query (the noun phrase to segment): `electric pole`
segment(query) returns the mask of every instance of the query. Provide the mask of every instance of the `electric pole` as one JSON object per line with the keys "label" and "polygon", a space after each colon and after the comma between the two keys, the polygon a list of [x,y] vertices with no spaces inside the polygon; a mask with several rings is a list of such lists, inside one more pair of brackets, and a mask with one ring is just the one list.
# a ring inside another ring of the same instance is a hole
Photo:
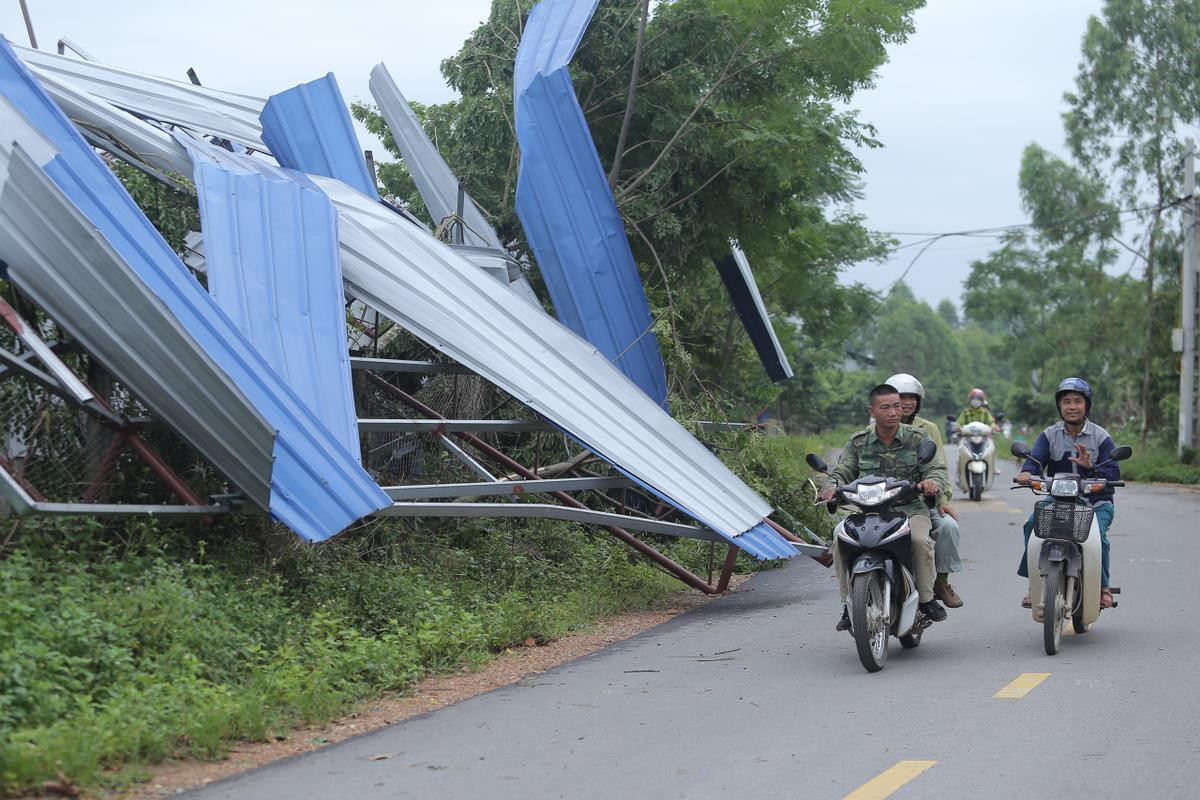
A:
{"label": "electric pole", "polygon": [[1183,205],[1183,247],[1181,293],[1182,304],[1181,325],[1176,349],[1181,352],[1178,452],[1181,457],[1189,450],[1195,450],[1197,442],[1197,419],[1200,414],[1200,393],[1197,386],[1197,318],[1198,313],[1197,292],[1197,206],[1195,194],[1195,165],[1194,144],[1188,141],[1189,151],[1185,159],[1185,201]]}

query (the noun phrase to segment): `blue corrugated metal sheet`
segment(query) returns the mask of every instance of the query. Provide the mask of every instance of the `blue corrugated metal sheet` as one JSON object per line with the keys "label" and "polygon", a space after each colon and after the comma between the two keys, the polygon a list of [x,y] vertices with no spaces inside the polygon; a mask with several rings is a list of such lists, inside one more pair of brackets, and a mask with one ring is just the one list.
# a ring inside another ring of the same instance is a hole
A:
{"label": "blue corrugated metal sheet", "polygon": [[255,166],[264,162],[243,156],[230,156],[219,164],[205,155],[216,148],[181,132],[177,137],[190,153],[199,199],[209,293],[266,360],[351,455],[358,461],[359,444],[346,341],[344,297],[338,252],[336,214],[327,196],[299,173],[276,175]]}
{"label": "blue corrugated metal sheet", "polygon": [[282,381],[186,269],[119,183],[4,42],[0,42],[0,92],[31,122],[60,153],[43,167],[44,171],[154,293],[183,328],[219,366],[270,425],[276,428],[269,509],[274,516],[302,537],[315,541],[332,536],[355,520],[389,504],[389,499]]}
{"label": "blue corrugated metal sheet", "polygon": [[531,12],[517,53],[514,78],[516,132],[521,151],[516,206],[560,321],[592,343],[651,397],[665,408],[666,392],[665,372],[640,277],[615,203],[566,68],[596,7],[597,1],[543,0]]}
{"label": "blue corrugated metal sheet", "polygon": [[716,262],[717,268],[743,324],[746,329],[770,379],[777,382],[793,377],[793,371],[776,335],[745,254],[735,245],[730,254]]}
{"label": "blue corrugated metal sheet", "polygon": [[324,77],[271,96],[262,111],[263,139],[281,165],[305,172],[337,178],[347,183],[373,199],[379,199],[377,190],[355,136],[350,116],[333,74],[329,73]]}

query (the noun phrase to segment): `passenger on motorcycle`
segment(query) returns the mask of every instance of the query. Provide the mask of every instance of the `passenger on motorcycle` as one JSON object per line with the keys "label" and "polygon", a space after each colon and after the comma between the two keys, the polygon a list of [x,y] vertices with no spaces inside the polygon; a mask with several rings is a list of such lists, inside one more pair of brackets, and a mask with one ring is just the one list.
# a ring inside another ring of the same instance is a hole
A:
{"label": "passenger on motorcycle", "polygon": [[[1043,431],[1036,440],[1016,480],[1026,486],[1032,474],[1039,471],[1038,462],[1045,465],[1047,475],[1058,473],[1074,473],[1086,477],[1100,477],[1113,481],[1120,480],[1119,462],[1108,460],[1115,446],[1109,432],[1087,419],[1092,403],[1092,392],[1089,384],[1082,378],[1072,377],[1061,381],[1055,396],[1061,420]],[[1107,532],[1114,516],[1113,489],[1086,497],[1093,507],[1100,532],[1102,551],[1100,608],[1113,607],[1113,596],[1110,587],[1110,551]],[[1034,513],[1023,526],[1024,538],[1027,546],[1034,527]],[[1017,574],[1028,578],[1028,565],[1023,554]],[[1029,607],[1030,599],[1027,595],[1022,601],[1022,607]]]}
{"label": "passenger on motorcycle", "polygon": [[957,419],[958,430],[961,431],[968,422],[983,421],[995,430],[996,424],[995,420],[987,405],[986,393],[980,388],[972,388],[968,394],[968,405],[959,415]]}
{"label": "passenger on motorcycle", "polygon": [[[837,466],[832,469],[824,483],[821,498],[827,501],[833,498],[837,486],[847,484],[865,475],[879,475],[897,479],[908,479],[916,467],[920,480],[918,487],[924,495],[937,496],[949,489],[949,476],[944,462],[919,465],[918,448],[927,435],[923,430],[900,422],[901,400],[896,387],[882,383],[870,390],[868,411],[874,424],[852,435],[842,453]],[[932,524],[928,510],[919,498],[896,509],[908,514],[911,533],[913,568],[922,613],[934,621],[945,620],[946,612],[934,596],[933,588],[935,579],[934,548],[930,533]],[[840,549],[834,546],[835,571],[844,608],[836,630],[850,630],[851,624],[847,607],[848,586],[840,560]]]}
{"label": "passenger on motorcycle", "polygon": [[[948,608],[959,608],[964,603],[949,582],[949,574],[963,571],[959,552],[960,532],[957,515],[950,504],[951,490],[948,486],[939,496],[936,511],[932,512],[932,537],[935,542],[934,552],[936,575],[933,594]],[[939,448],[934,461],[949,469],[945,449],[938,427],[932,422],[918,415],[926,393],[920,381],[909,373],[898,373],[888,378],[886,383],[896,387],[900,393],[902,422],[924,430]]]}

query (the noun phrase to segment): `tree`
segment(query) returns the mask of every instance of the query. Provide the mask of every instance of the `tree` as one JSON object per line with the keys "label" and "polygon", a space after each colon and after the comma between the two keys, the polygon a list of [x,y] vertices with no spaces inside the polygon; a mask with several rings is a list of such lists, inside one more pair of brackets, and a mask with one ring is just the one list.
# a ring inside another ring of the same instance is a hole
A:
{"label": "tree", "polygon": [[[675,393],[690,396],[722,391],[745,409],[778,396],[780,389],[767,384],[716,276],[713,259],[727,253],[732,238],[746,251],[793,363],[815,361],[818,368],[830,367],[841,358],[840,343],[861,313],[865,292],[838,284],[837,274],[849,264],[884,256],[889,242],[867,231],[860,216],[826,211],[858,197],[862,169],[854,148],[876,146],[874,130],[842,107],[855,91],[870,84],[889,43],[902,42],[912,30],[912,15],[924,0],[870,0],[848,3],[819,0],[665,0],[649,8],[643,0],[613,0],[600,5],[571,67],[574,84],[644,277]],[[429,134],[516,255],[532,259],[513,208],[518,154],[512,120],[512,68],[530,3],[494,0],[489,18],[442,67],[446,80],[462,97],[450,103],[414,107]],[[383,164],[378,172],[386,190],[415,210],[422,208],[402,164]],[[381,119],[368,106],[356,105],[353,112],[398,155]]]}
{"label": "tree", "polygon": [[1106,0],[1101,18],[1089,19],[1075,91],[1065,95],[1070,108],[1064,119],[1070,147],[1076,158],[1092,171],[1111,170],[1118,178],[1118,195],[1127,207],[1147,206],[1139,252],[1144,278],[1144,291],[1141,393],[1142,416],[1141,437],[1143,443],[1159,413],[1152,388],[1156,349],[1162,349],[1169,328],[1156,313],[1156,271],[1164,234],[1163,214],[1180,191],[1175,167],[1186,149],[1177,132],[1179,122],[1194,123],[1200,111],[1200,75],[1195,45],[1200,39],[1200,15],[1193,0]]}
{"label": "tree", "polygon": [[961,324],[957,308],[953,302],[948,299],[944,299],[937,305],[937,314],[952,328],[958,328]]}

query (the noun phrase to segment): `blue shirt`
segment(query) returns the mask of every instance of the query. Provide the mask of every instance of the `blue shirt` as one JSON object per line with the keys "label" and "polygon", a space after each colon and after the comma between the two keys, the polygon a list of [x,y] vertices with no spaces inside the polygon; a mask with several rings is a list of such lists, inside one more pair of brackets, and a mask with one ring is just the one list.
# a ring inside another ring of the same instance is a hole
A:
{"label": "blue shirt", "polygon": [[[1051,425],[1040,434],[1022,468],[1024,472],[1039,474],[1038,461],[1046,466],[1046,474],[1050,476],[1059,473],[1073,473],[1081,476],[1120,480],[1119,462],[1113,461],[1101,465],[1110,457],[1115,445],[1107,430],[1085,418],[1083,427],[1078,436],[1072,437],[1063,420]],[[1076,444],[1084,444],[1091,456],[1093,464],[1092,469],[1084,469],[1068,458],[1076,454]],[[1103,502],[1112,502],[1114,493],[1110,487],[1103,492],[1085,497],[1093,506]]]}

